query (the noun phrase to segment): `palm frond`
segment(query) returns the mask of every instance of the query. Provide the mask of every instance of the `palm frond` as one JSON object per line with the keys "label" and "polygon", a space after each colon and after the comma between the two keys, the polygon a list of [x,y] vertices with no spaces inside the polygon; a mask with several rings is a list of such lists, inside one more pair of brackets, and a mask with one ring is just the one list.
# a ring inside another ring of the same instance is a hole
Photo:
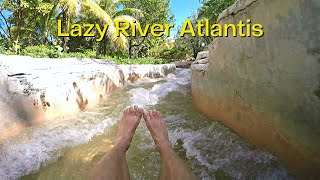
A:
{"label": "palm frond", "polygon": [[120,37],[117,37],[116,34],[116,30],[115,26],[109,26],[107,33],[108,36],[112,42],[114,42],[117,48],[120,49],[124,50],[128,48],[128,39],[122,34],[120,34]]}
{"label": "palm frond", "polygon": [[135,23],[133,22],[138,22],[135,18],[127,15],[121,15],[123,16],[119,16],[114,18],[114,22],[119,21],[119,20],[126,21],[130,23],[132,25]]}
{"label": "palm frond", "polygon": [[61,0],[59,3],[59,7],[63,10],[69,15],[67,16],[76,16],[78,12],[80,9],[80,2],[77,0]]}
{"label": "palm frond", "polygon": [[87,2],[83,3],[83,10],[88,13],[94,16],[95,16],[100,19],[100,21],[104,24],[109,24],[110,26],[114,26],[113,20],[111,18],[108,13],[105,12],[98,4],[90,2],[91,3]]}
{"label": "palm frond", "polygon": [[124,9],[117,11],[114,15],[113,13],[113,17],[116,17],[122,15],[129,15],[127,14],[137,17],[144,17],[144,11],[134,8],[124,8]]}
{"label": "palm frond", "polygon": [[104,24],[108,24],[109,26],[107,33],[108,36],[112,42],[114,42],[117,47],[117,48],[122,49],[122,50],[127,49],[128,41],[126,37],[122,34],[120,34],[120,37],[117,37],[116,34],[116,28],[114,22],[109,15],[109,14],[104,11],[100,6],[95,3],[88,3],[88,2],[83,4],[84,10],[89,13],[90,13],[98,18],[99,18],[103,25]]}
{"label": "palm frond", "polygon": [[129,1],[131,0],[109,0],[112,1],[111,9],[116,9],[120,6],[119,5]]}

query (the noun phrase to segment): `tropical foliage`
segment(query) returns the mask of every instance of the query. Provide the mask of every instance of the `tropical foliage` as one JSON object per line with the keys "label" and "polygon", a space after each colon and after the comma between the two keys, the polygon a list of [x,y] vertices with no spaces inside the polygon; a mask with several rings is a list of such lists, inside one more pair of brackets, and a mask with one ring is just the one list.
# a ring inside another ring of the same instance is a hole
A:
{"label": "tropical foliage", "polygon": [[199,18],[207,18],[211,20],[212,21],[216,21],[220,13],[227,8],[233,4],[237,0],[200,0],[200,1],[203,5],[199,10]]}
{"label": "tropical foliage", "polygon": [[[174,23],[174,17],[170,10],[170,0],[0,0],[0,53],[26,55],[36,57],[71,57],[110,58],[127,60],[136,58],[149,59],[144,57],[152,57],[157,60],[152,63],[165,62],[161,59],[184,59],[195,56],[200,51],[206,49],[212,38],[204,37],[194,37],[190,36],[170,38],[166,37],[154,37],[149,34],[145,37],[138,36],[134,37],[126,37],[120,33],[120,37],[115,36],[115,20],[126,20],[130,21],[135,20],[140,23],[142,27],[148,24],[163,24]],[[95,41],[99,37],[58,37],[57,22],[58,19],[62,20],[62,31],[66,32],[70,30],[70,25],[75,23],[80,24],[86,23],[103,25],[108,24],[109,26],[106,37],[100,42]],[[204,5],[190,17],[193,23],[206,18],[215,21],[219,13],[232,4],[236,0],[199,0]]]}
{"label": "tropical foliage", "polygon": [[[212,22],[215,23],[220,13],[227,8],[233,4],[236,0],[200,0],[200,1],[203,5],[199,10],[198,8],[198,12],[194,12],[189,18],[191,21],[194,27],[195,27],[197,22],[199,21],[203,21],[204,19],[208,19]],[[207,49],[207,46],[212,42],[212,38],[204,36],[205,37],[200,37],[198,36],[194,37],[190,35],[185,35],[184,37],[180,37],[176,38],[176,46],[181,48],[182,47],[186,49],[189,54],[195,58],[200,51]]]}

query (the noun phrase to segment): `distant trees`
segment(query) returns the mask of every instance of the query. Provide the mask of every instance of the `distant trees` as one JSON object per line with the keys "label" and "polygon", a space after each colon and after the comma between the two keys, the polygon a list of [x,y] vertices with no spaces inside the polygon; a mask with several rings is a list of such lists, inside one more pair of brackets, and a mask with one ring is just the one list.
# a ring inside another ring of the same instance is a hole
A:
{"label": "distant trees", "polygon": [[[134,15],[133,16],[139,19],[139,23],[144,27],[148,24],[164,24],[173,23],[174,19],[173,15],[170,10],[170,0],[136,0],[132,1],[127,1],[123,4],[125,8],[136,8],[141,10],[145,13],[143,18],[139,18]],[[129,38],[129,43],[128,52],[130,57],[141,57],[148,56],[151,48],[156,46],[160,44],[164,44],[168,41],[166,37],[158,38],[148,35],[146,37],[142,37],[138,36]]]}
{"label": "distant trees", "polygon": [[227,8],[233,4],[237,0],[200,0],[200,1],[203,5],[199,10],[199,18],[206,18],[210,19],[210,20],[215,22],[217,19],[220,13]]}
{"label": "distant trees", "polygon": [[[129,58],[151,56],[159,58],[178,59],[193,56],[195,57],[198,52],[206,48],[206,47],[213,39],[206,37],[194,37],[187,35],[184,37],[175,37],[174,41],[165,36],[161,37],[154,37],[149,34],[145,37],[138,36],[134,37],[126,37],[120,33],[120,37],[115,36],[115,20],[126,20],[130,21],[135,20],[144,27],[148,24],[167,24],[174,23],[174,17],[170,9],[170,0],[4,0],[0,2],[0,46],[10,53],[19,54],[24,49],[29,46],[37,46],[39,47],[29,48],[31,53],[35,52],[39,48],[55,57],[57,55],[50,51],[63,49],[64,52],[76,52],[93,55],[102,56],[131,57]],[[62,38],[57,36],[57,20],[62,19],[63,32],[70,31],[70,25],[74,23],[81,24],[99,24],[102,28],[104,24],[109,24],[107,35],[100,43],[96,41],[97,37],[64,37]],[[190,17],[192,24],[207,18],[212,22],[215,22],[219,14],[226,8],[236,1],[234,0],[199,0],[204,4],[199,10]],[[48,48],[43,47],[48,46]]]}
{"label": "distant trees", "polygon": [[[179,37],[180,31],[178,31],[178,33],[177,37],[175,41],[176,46],[178,47],[187,49],[187,50],[192,57],[196,58],[198,52],[202,51],[206,49],[208,44],[211,42],[211,39],[204,37],[197,36],[193,37],[192,35],[188,34],[187,34],[183,37]],[[195,28],[199,20],[199,17],[197,13],[193,13],[189,18],[189,19],[192,23]]]}
{"label": "distant trees", "polygon": [[[205,19],[209,19],[211,23],[215,23],[220,13],[227,8],[233,4],[236,0],[200,0],[200,2],[204,5],[200,8],[199,8],[197,13],[193,13],[189,18],[191,21],[194,27],[196,27],[197,22],[200,21],[204,21]],[[194,37],[190,35],[186,35],[183,37],[178,37],[175,42],[176,46],[186,48],[189,53],[190,54],[195,58],[199,52],[207,48],[207,45],[211,43],[212,39],[211,37],[200,37],[198,36]]]}
{"label": "distant trees", "polygon": [[115,34],[115,28],[114,21],[118,19],[132,20],[134,18],[126,14],[134,14],[136,18],[142,16],[142,11],[135,8],[119,8],[119,7],[123,1],[117,0],[99,0],[95,1],[87,0],[3,0],[0,4],[0,19],[2,20],[0,25],[1,39],[5,39],[9,42],[8,46],[13,46],[12,42],[18,42],[21,46],[40,45],[46,45],[50,42],[56,41],[58,44],[62,44],[64,51],[67,51],[68,38],[64,37],[62,43],[59,37],[57,37],[57,19],[62,19],[64,32],[70,28],[70,23],[89,21],[101,24],[109,24],[109,28],[107,33],[108,37],[105,41],[110,41],[115,47],[121,50],[127,49],[128,41],[126,37],[121,34],[119,38]]}
{"label": "distant trees", "polygon": [[46,15],[51,11],[52,5],[41,0],[34,0],[30,1],[22,0],[3,0],[1,4],[1,16],[4,22],[6,23],[5,29],[7,33],[6,37],[9,41],[8,42],[10,46],[14,42],[24,42],[26,45],[31,44],[39,44],[43,42],[44,38],[42,33],[33,33],[35,29],[39,32],[43,30],[43,25],[42,21]]}
{"label": "distant trees", "polygon": [[[126,37],[121,33],[119,38],[116,36],[115,27],[114,21],[121,19],[122,20],[126,20],[131,21],[135,18],[125,14],[128,13],[133,13],[141,16],[142,12],[138,9],[134,8],[118,9],[118,6],[123,2],[119,0],[90,1],[88,0],[60,0],[58,5],[62,10],[63,21],[64,26],[68,27],[68,24],[76,18],[82,18],[94,20],[95,18],[99,19],[102,25],[108,24],[109,26],[107,33],[110,41],[116,45],[119,49],[123,50],[127,48],[128,41]],[[84,13],[81,16],[80,13]]]}

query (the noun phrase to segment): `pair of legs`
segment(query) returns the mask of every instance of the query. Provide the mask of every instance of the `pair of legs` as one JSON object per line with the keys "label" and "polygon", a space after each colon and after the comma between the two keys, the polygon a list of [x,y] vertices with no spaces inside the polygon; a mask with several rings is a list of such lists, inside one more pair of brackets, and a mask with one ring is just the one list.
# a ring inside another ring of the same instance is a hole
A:
{"label": "pair of legs", "polygon": [[147,127],[151,133],[157,149],[160,153],[161,159],[161,170],[159,179],[170,180],[180,180],[196,179],[196,177],[191,170],[181,158],[175,153],[171,147],[169,140],[168,135],[166,124],[160,112],[156,111],[145,111],[141,109],[136,106],[125,109],[123,113],[120,124],[118,132],[117,140],[115,145],[105,156],[91,172],[90,179],[94,179],[101,180],[105,179],[108,180],[126,180],[130,179],[130,177],[126,157],[126,152],[129,148],[134,135],[136,129],[139,124],[142,117],[143,116],[146,122]]}

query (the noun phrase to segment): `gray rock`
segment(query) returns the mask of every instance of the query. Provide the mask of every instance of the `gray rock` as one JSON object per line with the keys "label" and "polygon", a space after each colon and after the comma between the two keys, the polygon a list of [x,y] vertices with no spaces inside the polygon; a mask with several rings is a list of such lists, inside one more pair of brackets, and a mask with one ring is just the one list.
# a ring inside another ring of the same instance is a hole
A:
{"label": "gray rock", "polygon": [[194,64],[191,66],[191,70],[194,71],[207,71],[209,64]]}
{"label": "gray rock", "polygon": [[192,64],[208,64],[209,62],[209,58],[204,59],[198,60],[193,62]]}
{"label": "gray rock", "polygon": [[199,52],[197,55],[196,61],[197,60],[199,60],[204,59],[209,57],[209,51],[201,51],[203,52]]}
{"label": "gray rock", "polygon": [[195,61],[189,60],[184,60],[180,61],[175,61],[174,63],[177,68],[190,68],[191,64]]}
{"label": "gray rock", "polygon": [[218,22],[223,19],[231,15],[233,15],[241,11],[246,9],[248,7],[253,3],[257,1],[258,0],[239,0],[237,1],[231,6],[223,11],[218,17],[217,22]]}

